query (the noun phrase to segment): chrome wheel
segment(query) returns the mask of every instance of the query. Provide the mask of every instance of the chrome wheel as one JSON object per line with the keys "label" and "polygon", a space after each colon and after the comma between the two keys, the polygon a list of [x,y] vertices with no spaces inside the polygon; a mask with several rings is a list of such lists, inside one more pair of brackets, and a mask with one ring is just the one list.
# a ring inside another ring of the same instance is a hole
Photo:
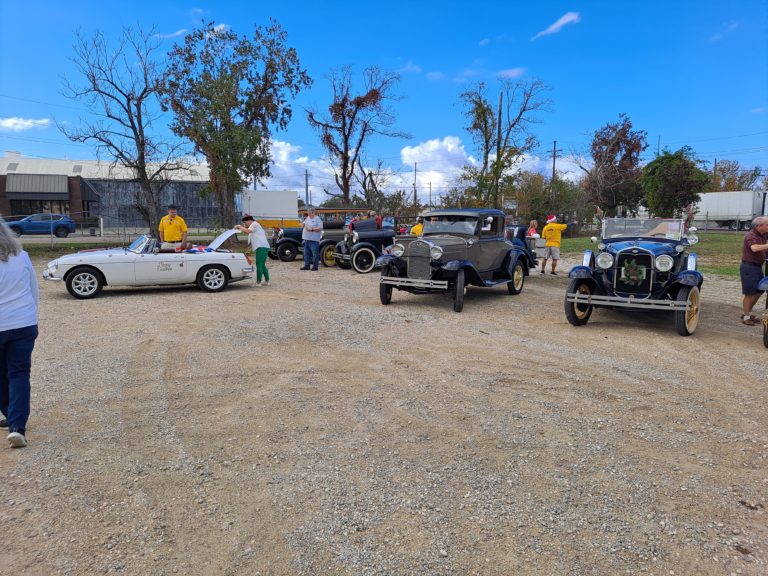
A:
{"label": "chrome wheel", "polygon": [[217,292],[222,290],[226,287],[228,280],[227,272],[221,267],[217,266],[209,266],[200,271],[198,278],[198,286],[203,290],[209,292]]}

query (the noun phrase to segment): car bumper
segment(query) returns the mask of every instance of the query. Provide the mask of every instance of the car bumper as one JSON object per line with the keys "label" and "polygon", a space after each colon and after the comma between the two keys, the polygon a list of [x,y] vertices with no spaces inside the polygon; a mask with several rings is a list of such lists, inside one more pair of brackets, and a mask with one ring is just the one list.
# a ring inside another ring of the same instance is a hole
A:
{"label": "car bumper", "polygon": [[395,286],[428,289],[437,289],[448,290],[448,280],[415,279],[404,277],[397,277],[381,276],[381,283],[383,284]]}
{"label": "car bumper", "polygon": [[573,303],[591,305],[597,307],[626,308],[648,310],[685,311],[690,308],[690,303],[682,301],[643,299],[614,296],[566,293],[566,302]]}
{"label": "car bumper", "polygon": [[45,271],[44,269],[42,275],[45,280],[52,281],[60,281],[63,279],[53,276],[53,275],[50,271],[46,269]]}
{"label": "car bumper", "polygon": [[349,261],[351,260],[351,256],[350,254],[342,253],[334,251],[332,256],[336,259],[343,261]]}

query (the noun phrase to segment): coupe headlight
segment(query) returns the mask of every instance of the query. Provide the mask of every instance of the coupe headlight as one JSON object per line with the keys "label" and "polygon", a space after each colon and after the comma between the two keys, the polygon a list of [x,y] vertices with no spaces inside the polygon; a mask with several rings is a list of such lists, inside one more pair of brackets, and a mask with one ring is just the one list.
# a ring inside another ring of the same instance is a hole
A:
{"label": "coupe headlight", "polygon": [[655,268],[661,272],[667,272],[671,270],[674,264],[674,261],[672,257],[668,255],[661,255],[655,258]]}
{"label": "coupe headlight", "polygon": [[430,256],[433,260],[437,260],[440,259],[443,254],[443,250],[442,247],[438,246],[432,246],[430,249]]}
{"label": "coupe headlight", "polygon": [[597,256],[596,261],[597,266],[602,269],[608,269],[612,267],[614,260],[613,256],[609,253],[603,252]]}
{"label": "coupe headlight", "polygon": [[359,241],[359,235],[357,231],[353,232],[352,237],[353,243],[358,243]]}
{"label": "coupe headlight", "polygon": [[397,257],[400,257],[404,254],[405,248],[402,244],[397,243],[392,246],[391,250],[391,254]]}

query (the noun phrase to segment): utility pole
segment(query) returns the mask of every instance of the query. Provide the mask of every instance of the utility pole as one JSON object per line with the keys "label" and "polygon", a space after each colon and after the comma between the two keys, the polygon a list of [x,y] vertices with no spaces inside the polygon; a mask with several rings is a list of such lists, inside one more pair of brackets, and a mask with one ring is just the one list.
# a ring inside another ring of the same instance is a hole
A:
{"label": "utility pole", "polygon": [[502,166],[501,161],[501,140],[502,126],[501,128],[502,115],[503,91],[500,91],[499,102],[497,126],[497,140],[496,163],[495,177],[496,183],[496,188],[494,198],[494,208],[499,208],[499,192]]}
{"label": "utility pole", "polygon": [[305,205],[308,206],[309,204],[309,195],[308,176],[308,171],[309,170],[305,169]]}
{"label": "utility pole", "polygon": [[430,211],[432,208],[432,184],[433,183],[429,182],[429,205]]}
{"label": "utility pole", "polygon": [[413,186],[414,208],[416,215],[418,214],[418,210],[417,189],[416,183],[417,175],[417,163],[414,163],[414,177]]}
{"label": "utility pole", "polygon": [[712,173],[713,179],[713,183],[717,189],[718,187],[719,189],[719,185],[717,181],[717,160],[715,157],[713,167],[713,175]]}
{"label": "utility pole", "polygon": [[550,185],[550,199],[553,200],[554,198],[554,184],[556,176],[556,155],[558,151],[563,151],[557,149],[556,144],[556,139],[553,143],[552,171],[552,175]]}

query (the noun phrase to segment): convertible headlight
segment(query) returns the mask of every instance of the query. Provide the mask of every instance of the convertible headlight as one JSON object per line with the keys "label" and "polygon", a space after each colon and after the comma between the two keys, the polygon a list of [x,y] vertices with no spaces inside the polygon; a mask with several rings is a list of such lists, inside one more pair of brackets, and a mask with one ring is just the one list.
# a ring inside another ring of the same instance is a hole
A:
{"label": "convertible headlight", "polygon": [[674,261],[672,257],[668,255],[661,255],[655,258],[655,268],[661,272],[667,272],[671,270],[674,264]]}
{"label": "convertible headlight", "polygon": [[443,255],[443,251],[442,247],[438,246],[432,246],[430,249],[430,256],[433,260],[437,260]]}
{"label": "convertible headlight", "polygon": [[614,259],[611,253],[603,252],[597,256],[596,261],[597,266],[602,269],[609,269],[613,265]]}
{"label": "convertible headlight", "polygon": [[398,243],[397,243],[392,246],[391,250],[391,254],[397,257],[401,257],[404,254],[405,248],[402,244]]}
{"label": "convertible headlight", "polygon": [[357,231],[353,232],[352,237],[353,243],[358,243],[359,241],[359,235]]}

